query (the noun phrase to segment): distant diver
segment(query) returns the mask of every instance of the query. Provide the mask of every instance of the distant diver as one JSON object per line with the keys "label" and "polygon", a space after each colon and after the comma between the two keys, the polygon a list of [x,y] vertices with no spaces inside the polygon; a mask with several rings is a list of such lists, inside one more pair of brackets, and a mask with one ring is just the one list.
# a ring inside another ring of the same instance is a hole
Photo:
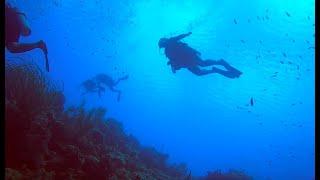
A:
{"label": "distant diver", "polygon": [[105,88],[100,86],[98,86],[97,82],[93,81],[95,80],[90,79],[85,81],[81,84],[82,86],[85,90],[86,91],[81,94],[83,95],[89,93],[98,92],[99,97],[101,97],[101,92],[104,92],[105,90]]}
{"label": "distant diver", "polygon": [[120,81],[127,80],[129,76],[127,75],[124,76],[116,80],[114,80],[109,76],[106,74],[104,74],[100,73],[102,74],[97,74],[94,78],[98,85],[99,88],[102,84],[106,86],[112,91],[118,93],[117,100],[118,101],[120,101],[121,91],[114,88]]}
{"label": "distant diver", "polygon": [[[230,65],[223,59],[218,60],[214,60],[208,59],[209,60],[204,60],[200,57],[201,53],[194,49],[189,46],[185,43],[180,41],[182,39],[192,34],[191,32],[170,38],[161,38],[158,43],[159,48],[165,48],[165,54],[168,59],[167,65],[171,65],[172,72],[176,74],[176,70],[183,68],[186,68],[194,74],[198,76],[206,75],[212,73],[218,73],[226,77],[231,78],[237,78],[243,73],[238,70]],[[220,65],[224,66],[226,70],[219,69],[211,65]],[[202,69],[199,67],[206,67],[208,66],[212,66],[210,70],[206,69]]]}
{"label": "distant diver", "polygon": [[94,78],[87,80],[82,83],[82,87],[86,90],[85,91],[83,94],[83,95],[90,92],[98,92],[99,97],[101,97],[101,93],[106,91],[104,86],[108,87],[111,91],[115,92],[118,94],[117,99],[117,101],[120,101],[121,91],[116,89],[115,88],[115,87],[120,81],[127,80],[129,76],[127,75],[120,78],[116,80],[114,80],[109,76],[107,74],[99,73],[101,74],[97,74]]}
{"label": "distant diver", "polygon": [[47,56],[48,52],[47,50],[46,43],[42,40],[32,43],[20,43],[19,41],[20,35],[25,36],[29,36],[31,33],[31,29],[28,24],[26,20],[26,15],[17,8],[12,6],[11,4],[6,1],[5,4],[5,47],[12,53],[21,53],[29,51],[38,48],[40,48],[44,53],[46,61],[46,70],[49,71],[49,64]]}

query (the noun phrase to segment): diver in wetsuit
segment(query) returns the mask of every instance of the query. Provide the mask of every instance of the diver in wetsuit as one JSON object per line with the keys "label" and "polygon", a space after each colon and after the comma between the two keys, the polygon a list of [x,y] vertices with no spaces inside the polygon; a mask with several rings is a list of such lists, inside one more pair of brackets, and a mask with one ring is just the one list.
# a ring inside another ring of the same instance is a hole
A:
{"label": "diver in wetsuit", "polygon": [[85,91],[81,94],[83,95],[86,94],[90,92],[92,93],[93,92],[98,92],[99,97],[101,97],[102,92],[105,92],[105,88],[99,85],[98,84],[95,80],[90,79],[85,81],[80,85],[84,88]]}
{"label": "diver in wetsuit", "polygon": [[[171,65],[172,72],[174,73],[178,70],[182,68],[186,68],[194,74],[199,76],[206,75],[212,73],[218,73],[226,77],[231,78],[237,78],[243,73],[230,65],[222,59],[218,60],[212,60],[210,59],[204,60],[200,57],[201,53],[194,49],[189,46],[185,43],[180,41],[182,39],[192,34],[190,31],[189,33],[169,38],[161,38],[158,43],[159,48],[165,48],[165,54],[168,59],[167,65]],[[218,69],[212,65],[220,65],[224,66],[226,70]],[[208,66],[212,66],[210,70],[204,69],[199,68],[201,67],[205,67]]]}
{"label": "diver in wetsuit", "polygon": [[121,81],[127,80],[129,77],[130,76],[126,75],[116,80],[115,80],[108,75],[103,73],[99,73],[101,74],[98,74],[94,77],[83,82],[81,85],[84,89],[86,91],[82,93],[82,95],[86,94],[90,92],[98,92],[99,97],[101,97],[101,95],[104,91],[105,93],[105,87],[108,87],[111,91],[116,93],[118,94],[117,99],[117,101],[120,101],[121,91],[115,88],[116,85]]}
{"label": "diver in wetsuit", "polygon": [[97,74],[94,78],[97,83],[97,86],[100,87],[102,86],[102,84],[108,87],[111,91],[116,93],[118,94],[117,99],[117,101],[120,101],[120,97],[122,92],[119,90],[115,89],[115,86],[121,81],[127,80],[129,77],[130,76],[126,75],[116,80],[112,79],[109,75],[101,73],[99,74]]}
{"label": "diver in wetsuit", "polygon": [[[20,53],[29,51],[34,49],[39,48],[43,51],[45,55],[47,60],[47,52],[48,53],[46,45],[44,41],[42,40],[32,43],[20,43],[19,41],[20,35],[24,36],[28,36],[31,34],[31,30],[26,20],[26,15],[20,11],[17,7],[13,7],[7,2],[5,2],[5,47],[12,53]],[[47,71],[49,71],[48,62],[48,60],[46,64]]]}

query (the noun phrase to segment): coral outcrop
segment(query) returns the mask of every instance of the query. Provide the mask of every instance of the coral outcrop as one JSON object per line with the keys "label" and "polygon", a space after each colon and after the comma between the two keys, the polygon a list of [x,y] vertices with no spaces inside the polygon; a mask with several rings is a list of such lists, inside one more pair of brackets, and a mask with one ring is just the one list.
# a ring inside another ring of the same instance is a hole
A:
{"label": "coral outcrop", "polygon": [[[96,179],[124,180],[128,179],[137,180],[165,180],[198,179],[190,176],[186,164],[171,164],[167,163],[168,155],[160,153],[153,148],[141,146],[136,138],[126,133],[123,129],[122,124],[114,119],[105,117],[107,110],[102,107],[87,110],[83,104],[64,109],[65,98],[61,89],[56,83],[51,81],[36,65],[25,60],[25,62],[19,61],[6,61],[5,78],[5,163],[6,179]],[[220,173],[209,173],[206,177],[198,178],[206,180],[217,179],[230,180],[227,178],[216,178],[224,175]],[[234,177],[234,173],[225,177]],[[242,173],[240,177],[246,177]]]}

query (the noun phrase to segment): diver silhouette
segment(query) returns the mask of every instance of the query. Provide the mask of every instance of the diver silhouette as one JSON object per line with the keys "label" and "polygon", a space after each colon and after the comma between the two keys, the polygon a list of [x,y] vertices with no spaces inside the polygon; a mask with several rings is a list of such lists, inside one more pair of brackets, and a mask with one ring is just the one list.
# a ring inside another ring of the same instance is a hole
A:
{"label": "diver silhouette", "polygon": [[82,85],[85,89],[85,92],[82,94],[85,94],[89,92],[98,92],[99,97],[101,97],[101,93],[104,92],[105,92],[105,90],[104,86],[108,87],[112,92],[116,92],[118,94],[117,99],[117,101],[120,101],[120,97],[122,92],[119,90],[115,89],[115,86],[121,81],[126,80],[130,77],[127,75],[126,75],[116,80],[112,79],[111,77],[106,74],[100,73],[101,74],[97,74],[94,78],[87,80],[82,83]]}
{"label": "diver silhouette", "polygon": [[[165,54],[168,59],[167,65],[171,65],[172,72],[176,74],[176,70],[183,68],[187,68],[191,72],[196,75],[200,76],[209,74],[214,73],[218,73],[226,77],[231,78],[237,78],[243,73],[238,70],[230,65],[223,59],[217,60],[212,60],[210,59],[204,60],[200,57],[201,53],[194,49],[189,46],[185,43],[180,41],[182,39],[192,34],[191,32],[179,35],[174,37],[168,38],[161,38],[158,43],[159,48],[165,48]],[[227,70],[223,70],[215,67],[212,65],[221,65]],[[210,70],[206,69],[202,69],[199,67],[205,67],[208,66],[212,66]]]}
{"label": "diver silhouette", "polygon": [[101,97],[101,92],[104,92],[105,90],[105,88],[101,86],[98,86],[97,82],[95,82],[95,80],[90,79],[85,81],[81,84],[82,86],[85,90],[86,91],[82,93],[82,95],[86,94],[90,92],[92,93],[94,92],[98,92],[99,97]]}
{"label": "diver silhouette", "polygon": [[14,7],[6,1],[5,4],[5,47],[12,53],[20,53],[29,51],[34,49],[39,48],[43,51],[46,59],[46,68],[48,72],[49,70],[49,65],[47,55],[48,53],[47,48],[45,42],[41,40],[37,42],[29,43],[20,43],[19,41],[20,35],[25,36],[29,36],[31,33],[31,29],[28,24],[26,20],[26,16],[25,13],[20,12],[19,8]]}

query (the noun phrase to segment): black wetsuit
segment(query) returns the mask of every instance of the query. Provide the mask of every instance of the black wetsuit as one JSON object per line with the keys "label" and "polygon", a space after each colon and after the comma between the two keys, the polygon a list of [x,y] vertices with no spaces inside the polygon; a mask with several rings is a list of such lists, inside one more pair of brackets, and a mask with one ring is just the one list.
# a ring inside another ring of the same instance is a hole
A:
{"label": "black wetsuit", "polygon": [[16,8],[14,8],[10,5],[6,3],[5,6],[5,45],[7,45],[7,43],[16,42],[20,41],[19,40],[20,35],[21,31],[20,28],[19,15],[25,15],[24,13],[18,12],[20,11]]}
{"label": "black wetsuit", "polygon": [[169,39],[165,48],[165,53],[166,57],[170,60],[170,64],[176,69],[179,69],[183,67],[190,67],[197,66],[198,62],[200,59],[199,54],[200,56],[200,53],[186,44],[178,40],[173,39]]}

